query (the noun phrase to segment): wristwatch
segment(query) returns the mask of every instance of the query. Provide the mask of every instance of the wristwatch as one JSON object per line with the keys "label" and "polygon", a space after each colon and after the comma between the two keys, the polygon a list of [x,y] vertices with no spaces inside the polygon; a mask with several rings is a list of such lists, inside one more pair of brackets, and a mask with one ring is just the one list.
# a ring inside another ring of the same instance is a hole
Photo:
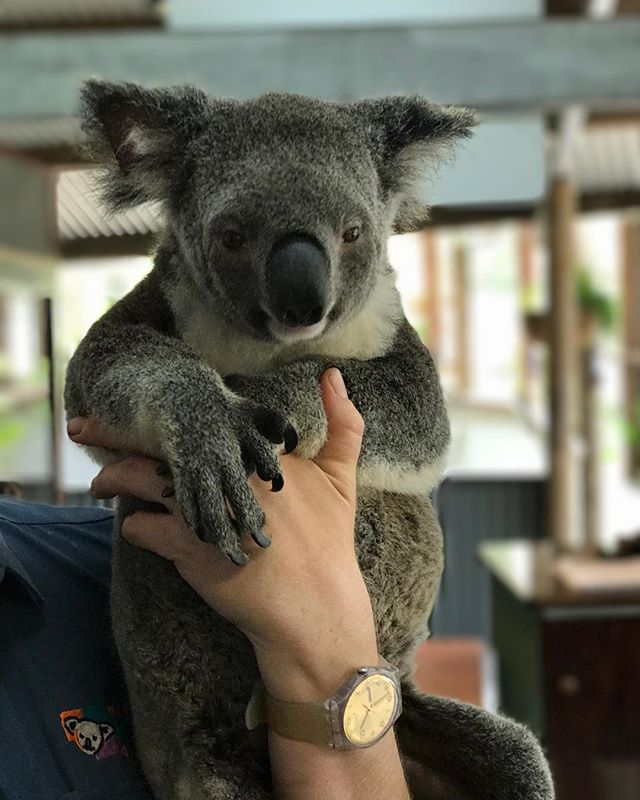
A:
{"label": "wristwatch", "polygon": [[252,729],[265,722],[269,728],[285,738],[312,743],[319,746],[337,749],[364,748],[373,745],[385,735],[401,714],[402,708],[400,685],[397,668],[382,659],[379,666],[358,668],[351,677],[340,686],[332,696],[320,702],[302,703],[283,701],[272,697],[261,683],[257,683],[244,715],[247,728]]}

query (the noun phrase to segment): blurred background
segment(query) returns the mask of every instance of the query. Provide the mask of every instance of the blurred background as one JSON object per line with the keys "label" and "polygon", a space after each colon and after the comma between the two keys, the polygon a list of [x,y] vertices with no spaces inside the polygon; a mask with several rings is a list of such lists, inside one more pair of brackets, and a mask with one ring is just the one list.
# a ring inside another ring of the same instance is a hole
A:
{"label": "blurred background", "polygon": [[89,76],[159,85],[191,82],[215,94],[247,97],[275,89],[340,100],[413,92],[479,109],[482,121],[473,140],[424,184],[424,196],[434,207],[425,229],[390,239],[389,254],[407,315],[438,362],[454,428],[448,473],[435,498],[445,533],[447,567],[431,627],[433,636],[418,654],[416,678],[425,689],[505,711],[534,727],[551,758],[560,800],[627,800],[640,798],[640,23],[639,0],[355,0],[349,3],[246,0],[242,3],[135,0],[1,0],[0,5],[0,478],[5,492],[44,502],[86,504],[95,466],[65,438],[62,390],[66,363],[91,323],[141,279],[151,266],[148,254],[162,222],[157,208],[148,206],[107,218],[93,194],[94,167],[84,162],[75,111],[80,83]]}

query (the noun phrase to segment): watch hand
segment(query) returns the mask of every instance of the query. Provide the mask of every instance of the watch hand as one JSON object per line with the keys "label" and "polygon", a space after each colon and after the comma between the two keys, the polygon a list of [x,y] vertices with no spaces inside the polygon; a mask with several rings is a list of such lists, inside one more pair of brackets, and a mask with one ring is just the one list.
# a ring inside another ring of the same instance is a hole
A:
{"label": "watch hand", "polygon": [[369,698],[369,702],[372,703],[372,697],[371,688],[368,686],[366,686]]}
{"label": "watch hand", "polygon": [[364,726],[367,718],[371,710],[371,708],[365,706],[367,709],[366,713],[361,723],[360,730],[360,734],[364,736]]}
{"label": "watch hand", "polygon": [[371,705],[375,706],[374,707],[384,700],[389,697],[389,693],[388,690],[387,690],[384,695]]}

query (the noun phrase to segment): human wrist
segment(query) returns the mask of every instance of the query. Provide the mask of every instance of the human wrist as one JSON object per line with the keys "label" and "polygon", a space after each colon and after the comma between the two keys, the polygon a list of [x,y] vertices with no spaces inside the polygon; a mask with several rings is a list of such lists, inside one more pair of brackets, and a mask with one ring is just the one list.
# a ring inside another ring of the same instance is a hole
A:
{"label": "human wrist", "polygon": [[292,644],[254,642],[254,648],[262,680],[268,692],[276,698],[292,702],[311,702],[324,699],[332,695],[357,668],[364,666],[377,666],[379,659],[374,623],[372,619],[365,624],[341,629],[338,635],[331,637],[318,636],[313,640],[302,640]]}

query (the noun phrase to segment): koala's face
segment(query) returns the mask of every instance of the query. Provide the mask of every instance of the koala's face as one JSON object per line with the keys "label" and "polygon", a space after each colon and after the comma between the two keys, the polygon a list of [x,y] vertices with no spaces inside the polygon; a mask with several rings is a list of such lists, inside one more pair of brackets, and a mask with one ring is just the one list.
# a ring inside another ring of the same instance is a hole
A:
{"label": "koala's face", "polygon": [[382,261],[389,228],[377,171],[363,131],[356,130],[346,109],[301,98],[289,98],[283,110],[280,96],[266,96],[236,109],[228,125],[234,132],[221,142],[214,132],[204,131],[197,143],[192,180],[169,214],[198,290],[223,310],[230,321],[239,322],[257,338],[284,341],[317,337],[362,307],[370,293]]}
{"label": "koala's face", "polygon": [[162,200],[170,229],[180,249],[182,265],[198,293],[231,323],[258,339],[285,342],[320,337],[364,307],[380,275],[386,268],[386,241],[400,210],[411,204],[417,159],[424,158],[424,143],[433,144],[468,132],[472,120],[469,112],[443,108],[414,97],[346,104],[330,103],[294,95],[269,94],[246,102],[210,99],[196,90],[163,91],[91,82],[84,93],[84,123],[100,158],[116,158],[105,193],[112,206],[121,207],[148,199]]}
{"label": "koala's face", "polygon": [[105,740],[111,736],[114,732],[112,727],[105,723],[97,723],[87,719],[81,719],[74,717],[68,717],[65,721],[65,726],[69,732],[73,734],[76,743],[82,752],[89,755],[94,755],[100,750]]}

